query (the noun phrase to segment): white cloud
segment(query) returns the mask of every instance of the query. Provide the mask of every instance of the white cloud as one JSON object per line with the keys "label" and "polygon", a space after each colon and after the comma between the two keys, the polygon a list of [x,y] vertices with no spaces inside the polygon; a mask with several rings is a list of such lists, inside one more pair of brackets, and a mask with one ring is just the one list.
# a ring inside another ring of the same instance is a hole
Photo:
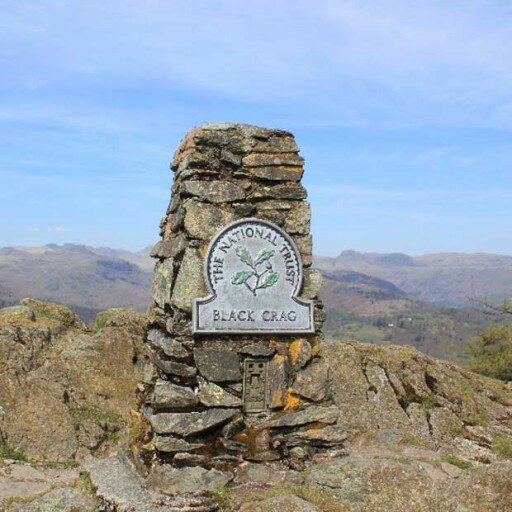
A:
{"label": "white cloud", "polygon": [[31,227],[26,230],[30,233],[62,233],[66,231],[66,230],[63,226],[57,225],[59,226],[49,227]]}

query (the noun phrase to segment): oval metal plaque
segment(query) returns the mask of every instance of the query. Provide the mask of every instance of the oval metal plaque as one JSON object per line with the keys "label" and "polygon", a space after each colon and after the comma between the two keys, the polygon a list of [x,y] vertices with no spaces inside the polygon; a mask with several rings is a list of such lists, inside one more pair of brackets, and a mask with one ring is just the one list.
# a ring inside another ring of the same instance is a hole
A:
{"label": "oval metal plaque", "polygon": [[300,292],[302,284],[302,264],[299,252],[291,238],[279,227],[269,222],[257,219],[244,219],[230,224],[221,230],[211,243],[205,261],[205,280],[211,292],[210,297],[194,299],[193,318],[193,333],[314,333],[313,302],[302,300],[297,297]]}

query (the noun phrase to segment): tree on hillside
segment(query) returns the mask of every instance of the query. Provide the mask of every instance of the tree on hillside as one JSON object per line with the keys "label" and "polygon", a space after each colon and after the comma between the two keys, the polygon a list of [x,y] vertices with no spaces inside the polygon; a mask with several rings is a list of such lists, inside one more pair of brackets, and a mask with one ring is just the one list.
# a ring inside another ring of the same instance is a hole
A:
{"label": "tree on hillside", "polygon": [[467,362],[467,367],[471,370],[487,376],[500,379],[506,381],[512,381],[512,324],[502,324],[495,326],[491,326],[483,333],[478,337],[469,342],[469,349],[470,357]]}
{"label": "tree on hillside", "polygon": [[480,306],[483,307],[486,312],[493,315],[512,315],[512,301],[506,299],[501,303],[497,303],[484,299],[480,299],[470,298],[470,300],[476,303]]}

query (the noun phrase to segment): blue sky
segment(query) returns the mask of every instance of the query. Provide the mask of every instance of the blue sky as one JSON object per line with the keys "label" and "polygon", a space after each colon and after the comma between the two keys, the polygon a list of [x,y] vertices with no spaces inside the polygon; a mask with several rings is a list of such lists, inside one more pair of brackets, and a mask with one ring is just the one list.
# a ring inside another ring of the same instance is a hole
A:
{"label": "blue sky", "polygon": [[137,250],[158,240],[158,222],[166,209],[172,177],[167,167],[176,145],[189,128],[204,121],[239,121],[292,130],[306,159],[305,181],[313,207],[313,230],[316,253],[334,256],[344,249],[417,254],[433,252],[512,252],[512,1],[276,0],[60,1],[2,1],[0,23],[0,218],[0,246],[72,242]]}

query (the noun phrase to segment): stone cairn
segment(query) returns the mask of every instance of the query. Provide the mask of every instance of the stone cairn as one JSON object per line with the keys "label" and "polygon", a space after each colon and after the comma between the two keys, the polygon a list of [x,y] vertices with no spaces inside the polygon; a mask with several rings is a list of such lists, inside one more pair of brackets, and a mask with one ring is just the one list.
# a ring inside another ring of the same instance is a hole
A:
{"label": "stone cairn", "polygon": [[[303,174],[303,161],[292,134],[284,131],[231,123],[207,123],[191,130],[180,143],[171,166],[175,173],[171,199],[167,212],[160,225],[162,238],[153,249],[152,256],[156,259],[147,343],[153,373],[144,385],[141,413],[150,426],[136,453],[145,468],[201,466],[208,469],[232,467],[245,460],[265,462],[281,460],[294,469],[302,469],[315,453],[337,446],[345,438],[335,425],[339,413],[328,397],[328,370],[319,353],[319,341],[324,314],[318,295],[322,280],[320,272],[312,269],[312,241],[310,233],[310,206],[306,199],[306,191],[300,182]],[[285,230],[295,242],[303,260],[304,282],[299,298],[314,300],[315,333],[303,335],[241,334],[193,335],[191,327],[193,299],[207,295],[204,279],[204,259],[211,240],[227,223],[246,218],[255,218],[269,221]],[[247,358],[267,363],[266,407],[258,412],[247,411],[243,402],[243,374]]]}

